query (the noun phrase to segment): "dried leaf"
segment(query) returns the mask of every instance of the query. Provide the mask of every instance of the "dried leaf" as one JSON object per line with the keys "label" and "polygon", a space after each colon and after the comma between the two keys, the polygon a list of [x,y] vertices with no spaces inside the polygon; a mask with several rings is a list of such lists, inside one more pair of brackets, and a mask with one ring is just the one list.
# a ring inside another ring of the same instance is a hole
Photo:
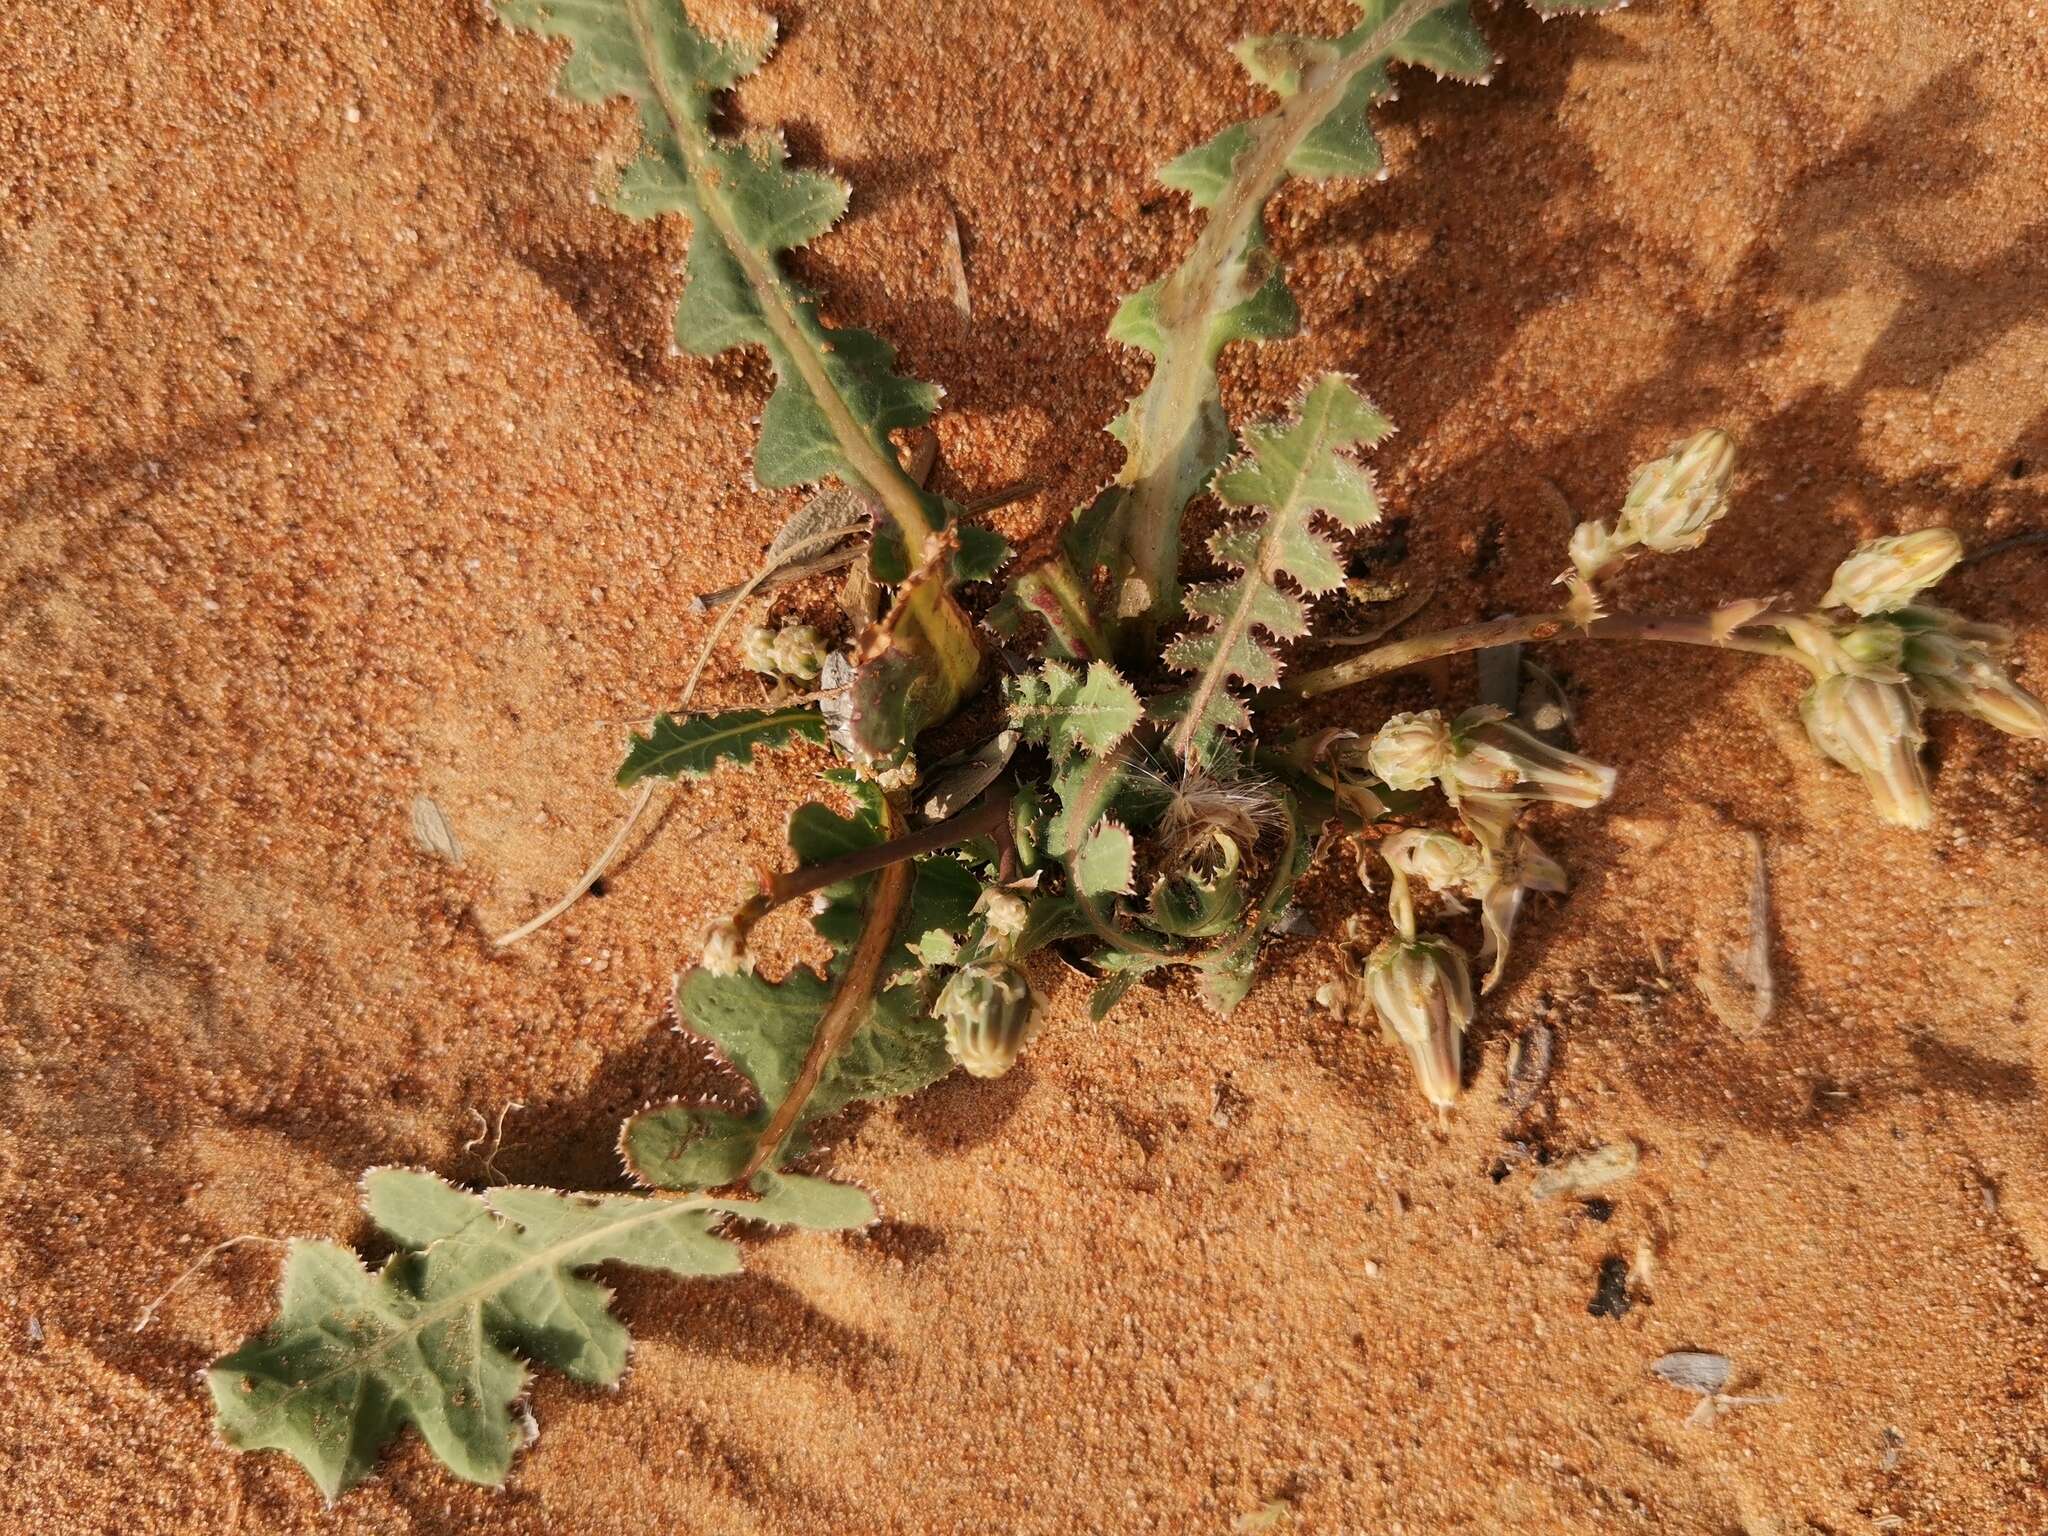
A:
{"label": "dried leaf", "polygon": [[1549,1026],[1539,1023],[1530,1024],[1510,1047],[1507,1064],[1506,1106],[1518,1115],[1532,1104],[1548,1081],[1554,1057],[1555,1035]]}
{"label": "dried leaf", "polygon": [[1676,1351],[1662,1356],[1650,1365],[1651,1372],[1672,1386],[1706,1396],[1717,1394],[1724,1390],[1732,1373],[1732,1363],[1728,1357],[1717,1353],[1696,1351]]}
{"label": "dried leaf", "polygon": [[957,214],[950,208],[946,212],[944,258],[954,306],[963,319],[972,319],[972,305]]}
{"label": "dried leaf", "polygon": [[1546,1199],[1561,1195],[1582,1195],[1632,1177],[1640,1167],[1640,1152],[1634,1141],[1622,1141],[1600,1147],[1546,1170],[1533,1181],[1530,1192],[1532,1199]]}
{"label": "dried leaf", "polygon": [[1745,941],[1733,954],[1725,951],[1708,937],[1701,936],[1697,980],[1702,996],[1722,1023],[1737,1034],[1750,1035],[1770,1021],[1775,1005],[1775,984],[1769,954],[1769,893],[1767,864],[1761,839],[1753,832],[1744,831],[1751,867]]}
{"label": "dried leaf", "polygon": [[458,840],[444,813],[432,799],[422,793],[413,800],[410,810],[411,836],[421,851],[444,860],[452,865],[461,865],[463,853]]}

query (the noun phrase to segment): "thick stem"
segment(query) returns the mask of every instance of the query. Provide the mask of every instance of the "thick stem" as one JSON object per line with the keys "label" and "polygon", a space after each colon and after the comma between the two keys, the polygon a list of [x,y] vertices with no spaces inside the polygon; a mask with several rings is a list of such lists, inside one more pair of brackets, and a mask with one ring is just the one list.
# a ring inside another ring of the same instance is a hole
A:
{"label": "thick stem", "polygon": [[1087,591],[1068,557],[1063,552],[1020,577],[1015,584],[1019,599],[1043,619],[1056,642],[1074,659],[1085,660],[1107,656],[1108,644],[1095,622]]}
{"label": "thick stem", "polygon": [[1680,643],[1763,655],[1796,656],[1796,648],[1781,637],[1719,632],[1710,616],[1661,619],[1614,614],[1582,627],[1561,612],[1529,616],[1508,616],[1382,645],[1347,660],[1292,676],[1281,685],[1281,693],[1293,697],[1312,697],[1445,656],[1506,644],[1561,640],[1604,639]]}

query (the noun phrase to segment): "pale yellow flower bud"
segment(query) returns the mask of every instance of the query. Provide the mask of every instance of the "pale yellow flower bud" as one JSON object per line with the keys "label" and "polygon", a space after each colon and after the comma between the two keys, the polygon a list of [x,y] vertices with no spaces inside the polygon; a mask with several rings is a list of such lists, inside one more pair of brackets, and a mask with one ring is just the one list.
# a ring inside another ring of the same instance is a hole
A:
{"label": "pale yellow flower bud", "polygon": [[785,676],[800,681],[815,680],[820,674],[828,649],[816,629],[808,624],[786,627],[776,636],[773,649],[775,669]]}
{"label": "pale yellow flower bud", "polygon": [[1421,880],[1433,893],[1464,889],[1468,891],[1485,868],[1481,850],[1451,834],[1425,829],[1406,829],[1383,839],[1379,848],[1388,865],[1402,875]]}
{"label": "pale yellow flower bud", "polygon": [[775,676],[780,672],[776,656],[777,630],[764,626],[751,626],[743,633],[741,647],[742,660],[750,670]]}
{"label": "pale yellow flower bud", "polygon": [[1391,789],[1407,791],[1421,790],[1449,768],[1451,756],[1451,732],[1440,711],[1429,711],[1397,714],[1384,723],[1374,737],[1367,754],[1367,763],[1373,774]]}
{"label": "pale yellow flower bud", "polygon": [[954,973],[941,990],[934,1006],[935,1016],[943,1023],[949,1055],[972,1076],[991,1079],[1007,1073],[1039,1027],[1042,1010],[1022,971],[1014,965],[984,962],[965,966]]}
{"label": "pale yellow flower bud", "polygon": [[1614,566],[1630,558],[1634,551],[1634,539],[1614,533],[1604,521],[1585,521],[1576,525],[1568,545],[1568,553],[1576,574],[1590,583]]}
{"label": "pale yellow flower bud", "polygon": [[1963,555],[1960,538],[1949,528],[1933,528],[1907,535],[1878,539],[1864,543],[1838,567],[1822,605],[1846,607],[1863,616],[1894,611],[1912,604],[1919,594],[1942,580]]}
{"label": "pale yellow flower bud", "polygon": [[1918,693],[1930,707],[1968,713],[2011,735],[2028,738],[2048,738],[2048,707],[2029,691],[2012,680],[1984,647],[1939,631],[1913,635],[1905,645],[1904,664]]}
{"label": "pale yellow flower bud", "polygon": [[1735,459],[1734,443],[1724,431],[1709,429],[1672,446],[1666,456],[1642,467],[1631,486],[1619,520],[1619,539],[1665,554],[1699,548],[1712,525],[1726,512]]}
{"label": "pale yellow flower bud", "polygon": [[986,932],[991,939],[1005,944],[1022,933],[1028,920],[1028,906],[1022,898],[1010,892],[992,888],[983,893],[974,909],[984,915]]}
{"label": "pale yellow flower bud", "polygon": [[1862,777],[1882,819],[1893,824],[1921,830],[1931,824],[1933,809],[1920,751],[1925,739],[1915,698],[1906,685],[1859,675],[1837,675],[1823,678],[1805,695],[1801,705],[1802,720],[1813,743],[1828,757]]}
{"label": "pale yellow flower bud", "polygon": [[1436,936],[1389,940],[1374,950],[1366,965],[1366,988],[1383,1027],[1406,1048],[1425,1098],[1441,1109],[1456,1103],[1462,1089],[1462,1038],[1474,1015],[1473,997],[1466,954],[1455,945]]}

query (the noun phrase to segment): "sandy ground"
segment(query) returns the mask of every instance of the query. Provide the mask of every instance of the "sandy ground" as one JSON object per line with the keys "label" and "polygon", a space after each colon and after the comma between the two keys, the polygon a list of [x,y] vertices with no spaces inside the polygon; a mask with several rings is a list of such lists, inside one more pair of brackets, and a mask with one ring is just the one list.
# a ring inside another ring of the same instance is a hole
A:
{"label": "sandy ground", "polygon": [[[957,1080],[844,1128],[827,1165],[876,1189],[888,1220],[869,1234],[756,1242],[740,1281],[619,1280],[639,1346],[619,1393],[539,1381],[540,1437],[502,1494],[455,1483],[410,1438],[333,1514],[287,1461],[218,1449],[195,1371],[270,1314],[277,1250],[250,1244],[213,1263],[136,1333],[141,1309],[194,1255],[233,1233],[359,1236],[353,1183],[367,1162],[420,1162],[456,1176],[604,1186],[617,1119],[686,1081],[690,1051],[659,1018],[687,933],[777,851],[810,762],[681,796],[606,894],[506,958],[482,942],[562,888],[612,824],[622,725],[674,691],[704,632],[686,598],[739,576],[794,502],[748,486],[762,360],[667,355],[685,231],[629,227],[589,202],[592,165],[624,154],[626,121],[550,102],[551,51],[460,3],[154,4],[17,7],[0,33],[0,817],[7,853],[0,936],[0,1528],[44,1532],[1215,1532],[1260,1509],[1311,1532],[2011,1536],[2048,1529],[2048,939],[2041,920],[2048,755],[1947,716],[1936,722],[1938,828],[1891,834],[1795,734],[1795,676],[1733,657],[1586,647],[1560,651],[1586,749],[1622,770],[1614,804],[1548,828],[1579,887],[1538,912],[1474,1038],[1471,1098],[1439,1135],[1396,1056],[1311,1006],[1332,940],[1293,943],[1234,1019],[1213,1021],[1175,984],[1090,1027],[1079,983],[1051,974],[1059,1023],[996,1085]],[[1308,333],[1229,360],[1232,407],[1272,409],[1315,367],[1352,369],[1403,429],[1379,457],[1430,623],[1543,603],[1570,517],[1612,510],[1632,465],[1684,431],[1724,423],[1746,453],[1738,508],[1704,553],[1628,576],[1631,607],[1819,587],[1853,538],[1948,521],[1976,544],[2048,525],[2048,11],[2025,0],[1657,0],[1597,22],[1482,9],[1505,64],[1485,91],[1411,79],[1386,117],[1390,182],[1288,191],[1275,213]],[[1221,50],[1245,29],[1341,22],[1339,0],[947,3],[775,0],[788,41],[741,107],[856,183],[855,216],[800,262],[841,315],[883,328],[948,396],[941,476],[959,494],[1035,476],[1045,495],[1000,517],[1014,534],[1077,503],[1115,467],[1104,423],[1140,375],[1101,335],[1117,296],[1167,267],[1193,225],[1146,171],[1256,102]],[[1781,1012],[1747,1038],[1718,1023],[1691,977],[1745,900],[1747,829],[1767,848]],[[1630,1136],[1644,1164],[1606,1214],[1531,1198],[1507,1136],[1562,1154]],[[1965,570],[1951,600],[2022,629],[2028,674],[2048,683],[2038,544]],[[1700,1431],[1646,1362],[1680,1346],[1731,1354],[1744,1390],[1783,1396]],[[1561,1038],[1553,1087],[1520,1121],[1498,1103],[1506,1042],[1541,1017]],[[1346,721],[1472,686],[1456,668],[1332,700]],[[1588,1315],[1599,1267],[1648,1248],[1655,1270],[1623,1317]],[[468,855],[453,869],[411,846],[406,806],[423,791],[444,807]],[[949,209],[963,228],[975,319],[953,312],[941,253]],[[1365,899],[1333,870],[1307,890],[1326,935]],[[476,1125],[516,1101],[488,1167]],[[706,696],[750,696],[729,667]]]}

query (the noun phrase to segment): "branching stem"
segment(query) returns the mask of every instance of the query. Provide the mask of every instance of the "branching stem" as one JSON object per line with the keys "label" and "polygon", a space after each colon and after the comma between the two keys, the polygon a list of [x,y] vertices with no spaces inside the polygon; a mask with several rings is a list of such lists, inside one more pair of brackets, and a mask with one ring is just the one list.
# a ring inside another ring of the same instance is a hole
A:
{"label": "branching stem", "polygon": [[1679,643],[1772,656],[1797,656],[1797,648],[1781,637],[1741,633],[1722,634],[1710,616],[1657,618],[1628,615],[1610,615],[1582,628],[1563,612],[1526,616],[1508,616],[1389,643],[1334,664],[1295,675],[1281,684],[1282,696],[1313,697],[1438,658],[1504,644],[1593,639]]}

